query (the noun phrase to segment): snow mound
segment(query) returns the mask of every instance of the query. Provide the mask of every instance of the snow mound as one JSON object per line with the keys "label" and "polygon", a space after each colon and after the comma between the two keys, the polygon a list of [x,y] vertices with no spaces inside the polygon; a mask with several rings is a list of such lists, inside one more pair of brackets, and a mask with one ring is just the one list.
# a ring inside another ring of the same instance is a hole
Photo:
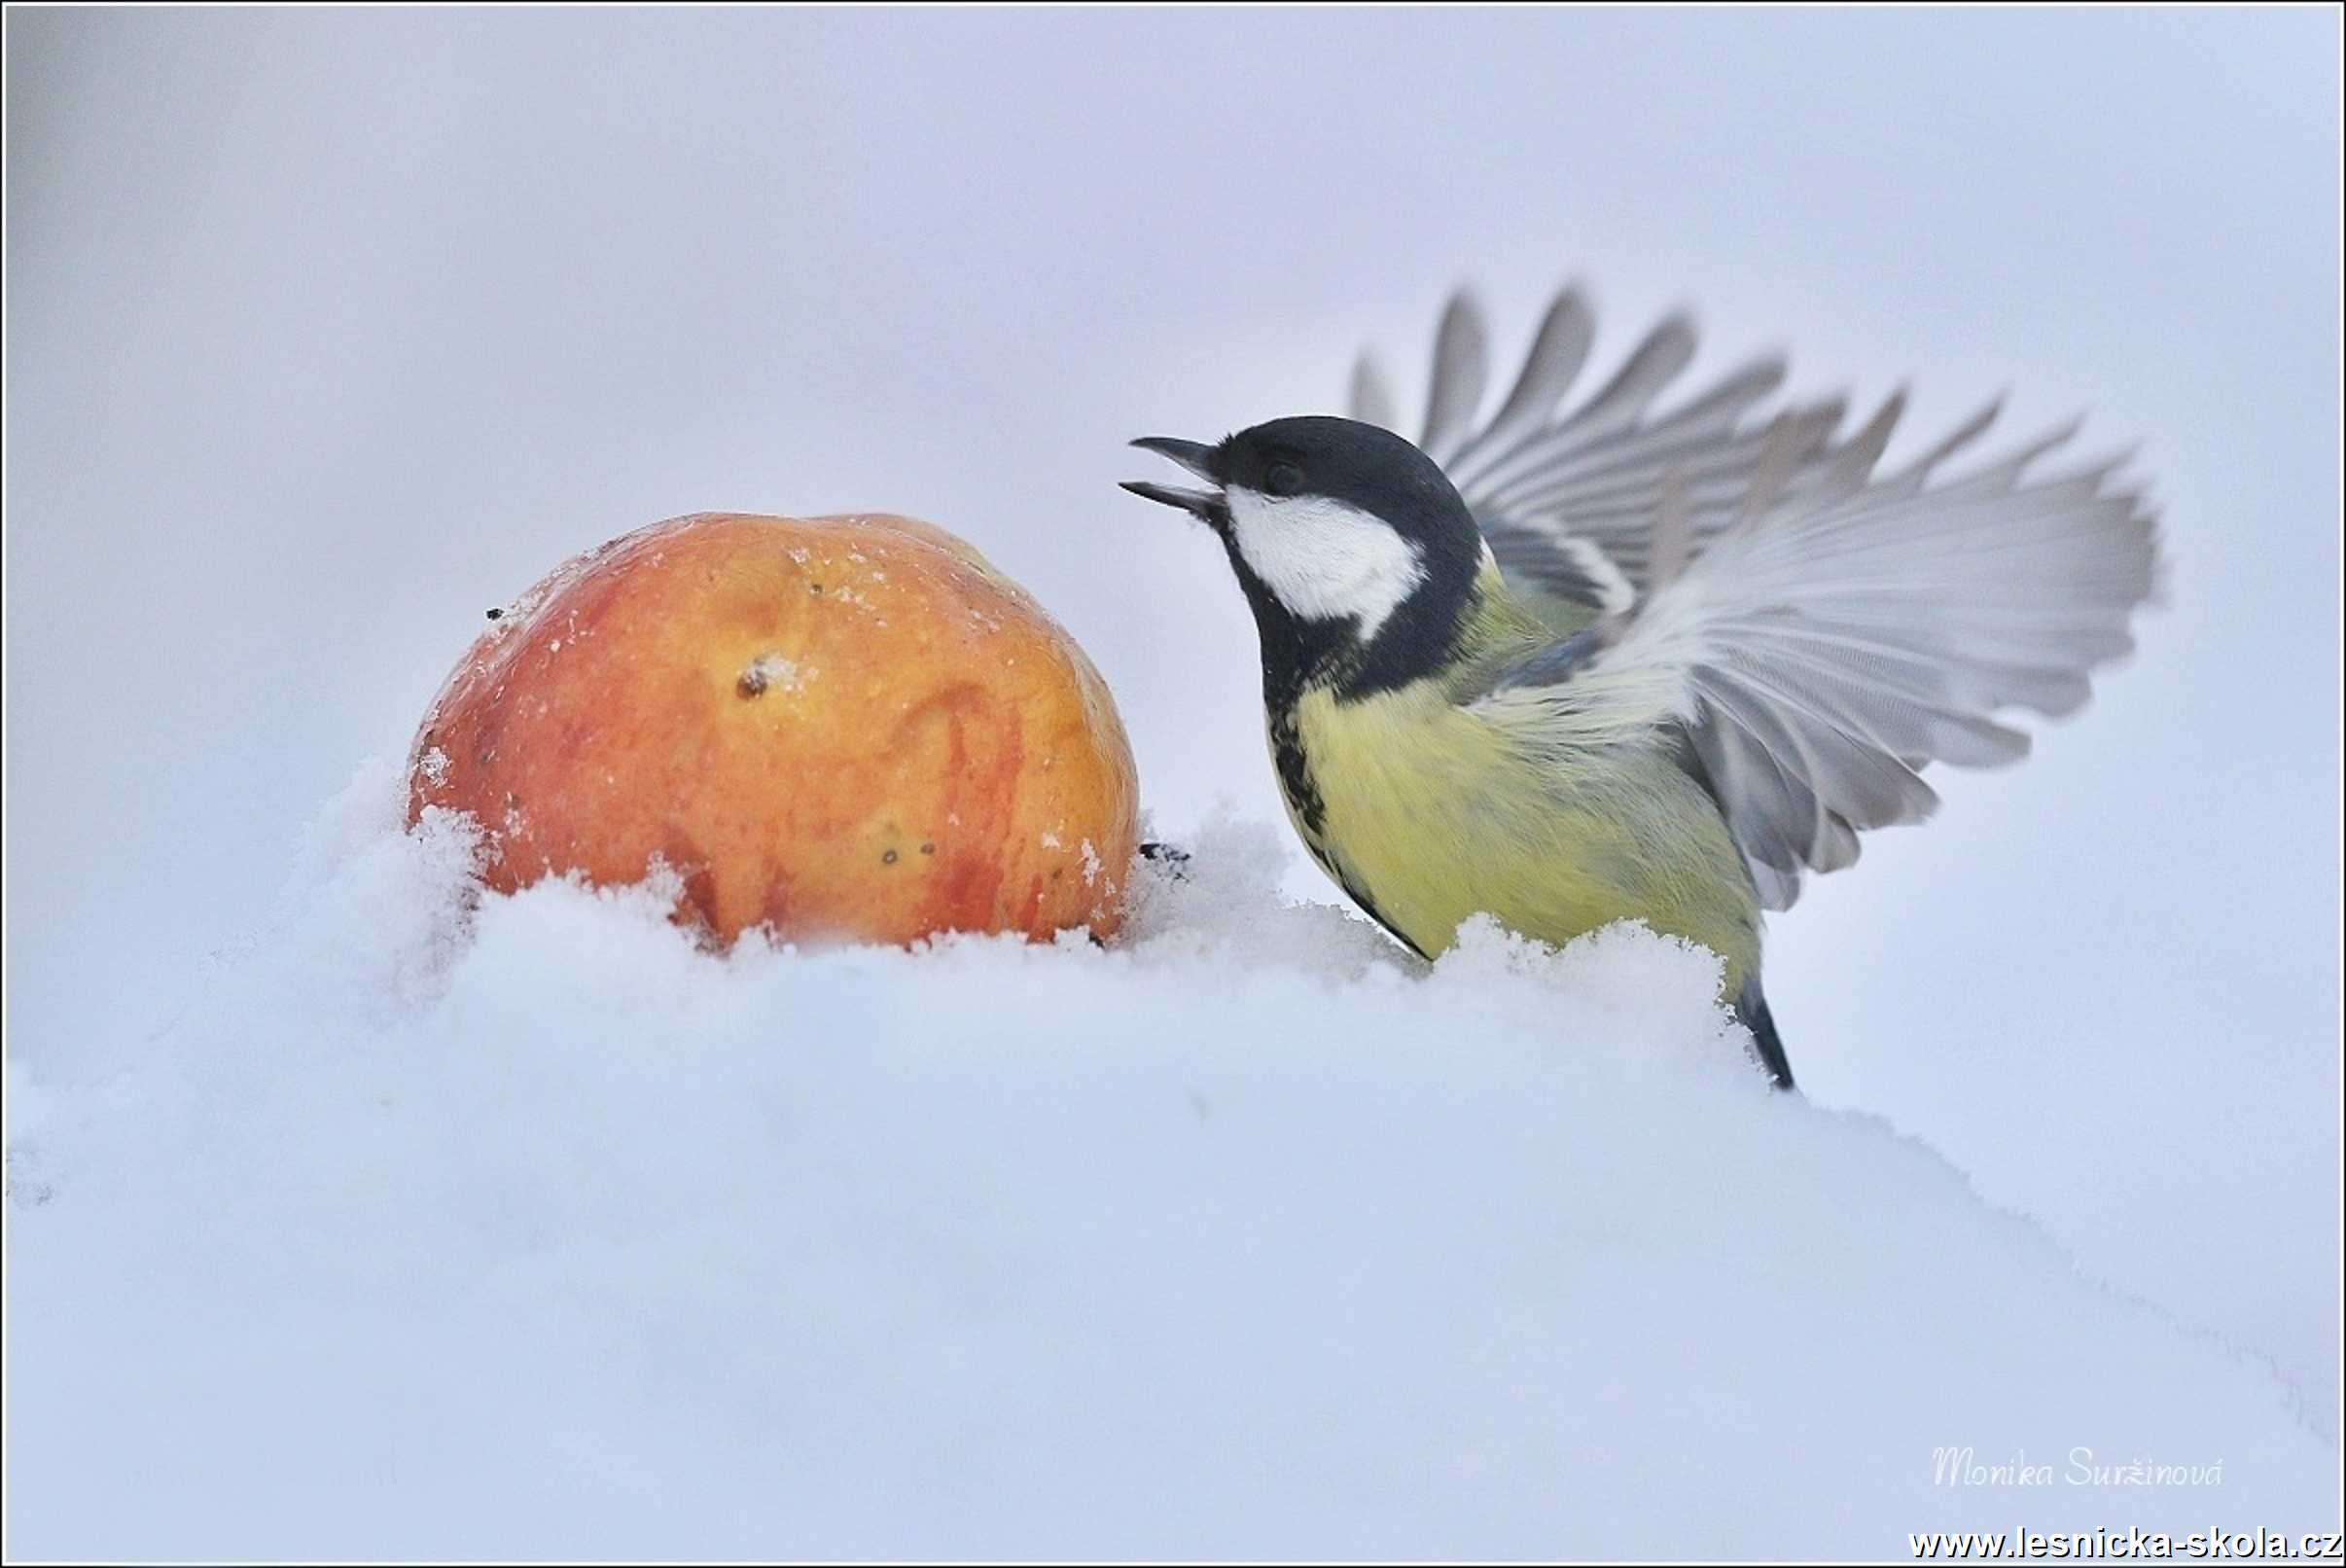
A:
{"label": "snow mound", "polygon": [[[476,897],[462,823],[399,832],[395,774],[368,769],[312,832],[279,915],[133,1063],[95,1084],[8,1083],[10,1556],[1380,1555],[1902,1554],[1908,1530],[2331,1525],[2336,1463],[2265,1370],[2082,1279],[2029,1222],[1983,1206],[1953,1167],[1877,1123],[1770,1092],[1709,994],[1710,956],[1632,928],[1547,952],[1483,929],[1429,970],[1340,910],[1280,902],[1284,841],[1261,825],[1210,828],[1182,881],[1152,874],[1116,947],[954,939],[930,950],[700,951],[667,921],[659,889]],[[2101,1466],[2188,1466],[2196,1482],[2075,1479],[2073,1449]],[[1946,1449],[1978,1466],[2046,1466],[2050,1482],[1948,1481]]]}

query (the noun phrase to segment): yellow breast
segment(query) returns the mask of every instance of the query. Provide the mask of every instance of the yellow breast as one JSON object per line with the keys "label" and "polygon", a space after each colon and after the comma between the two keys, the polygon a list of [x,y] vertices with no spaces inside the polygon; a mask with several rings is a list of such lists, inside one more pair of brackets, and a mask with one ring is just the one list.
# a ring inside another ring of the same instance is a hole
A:
{"label": "yellow breast", "polygon": [[[1617,747],[1563,761],[1534,757],[1493,720],[1455,706],[1433,681],[1342,702],[1326,690],[1308,691],[1285,718],[1295,750],[1280,769],[1292,819],[1322,864],[1376,917],[1426,955],[1446,950],[1464,919],[1482,911],[1521,934],[1558,944],[1616,920],[1632,917],[1709,946],[1726,959],[1725,993],[1732,996],[1759,957],[1760,912],[1748,875],[1710,797],[1658,746]],[[1278,749],[1282,717],[1273,716],[1273,746]]]}

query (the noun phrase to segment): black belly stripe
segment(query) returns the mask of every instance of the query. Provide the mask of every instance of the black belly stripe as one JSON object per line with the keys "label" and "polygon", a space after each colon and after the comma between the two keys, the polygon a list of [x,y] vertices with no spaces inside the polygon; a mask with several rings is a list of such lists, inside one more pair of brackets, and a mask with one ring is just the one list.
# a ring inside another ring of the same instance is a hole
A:
{"label": "black belly stripe", "polygon": [[1277,773],[1286,799],[1303,830],[1301,836],[1311,855],[1365,913],[1420,958],[1431,958],[1387,917],[1360,881],[1339,866],[1325,844],[1325,803],[1314,782],[1292,706],[1273,709],[1268,716],[1268,729]]}
{"label": "black belly stripe", "polygon": [[1284,794],[1305,830],[1316,854],[1325,824],[1325,803],[1313,782],[1292,704],[1272,709],[1268,715],[1268,730],[1275,766]]}

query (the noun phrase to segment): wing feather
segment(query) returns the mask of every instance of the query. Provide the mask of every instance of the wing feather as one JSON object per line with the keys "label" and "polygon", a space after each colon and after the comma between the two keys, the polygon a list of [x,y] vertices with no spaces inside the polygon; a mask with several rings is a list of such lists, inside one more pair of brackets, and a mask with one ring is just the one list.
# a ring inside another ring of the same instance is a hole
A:
{"label": "wing feather", "polygon": [[1446,308],[1438,333],[1434,372],[1429,390],[1426,422],[1419,445],[1438,462],[1448,463],[1471,435],[1474,416],[1482,397],[1487,369],[1487,334],[1477,308],[1465,294],[1456,295]]}
{"label": "wing feather", "polygon": [[1542,323],[1513,390],[1486,427],[1460,453],[1450,468],[1456,474],[1471,475],[1506,454],[1520,438],[1536,430],[1559,405],[1586,360],[1594,336],[1594,316],[1577,290],[1567,289],[1552,303]]}
{"label": "wing feather", "polygon": [[1378,366],[1370,355],[1364,353],[1355,363],[1348,402],[1351,417],[1389,429],[1397,424],[1396,406]]}
{"label": "wing feather", "polygon": [[[2057,718],[2085,703],[2093,670],[2132,649],[2131,619],[2159,584],[2157,528],[2142,494],[2120,481],[2123,455],[2040,476],[2035,467],[2075,434],[2073,422],[1949,479],[1939,471],[1986,435],[2002,407],[1992,402],[1895,472],[1877,472],[1906,410],[1902,388],[1846,436],[1838,398],[1752,419],[1786,377],[1780,357],[1751,362],[1668,410],[1656,407],[1694,358],[1695,333],[1684,315],[1665,318],[1592,395],[1568,405],[1594,339],[1594,316],[1577,287],[1552,302],[1513,386],[1486,424],[1475,426],[1487,370],[1487,334],[1473,302],[1459,295],[1442,317],[1423,445],[1458,484],[1509,580],[1572,610],[1551,618],[1560,638],[1499,674],[1479,698],[1561,749],[1678,732],[1726,818],[1766,908],[1791,905],[1804,873],[1835,870],[1857,859],[1860,831],[1928,817],[1937,798],[1919,772],[1932,763],[1990,767],[2025,757],[2031,738],[2001,716],[2019,709]],[[1353,385],[1356,413],[1392,409],[1365,360]]]}

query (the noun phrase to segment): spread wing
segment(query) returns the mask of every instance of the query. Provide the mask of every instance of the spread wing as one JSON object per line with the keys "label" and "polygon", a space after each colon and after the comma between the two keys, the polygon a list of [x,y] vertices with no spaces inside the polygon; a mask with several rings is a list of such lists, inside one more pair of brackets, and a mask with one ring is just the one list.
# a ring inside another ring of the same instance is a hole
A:
{"label": "spread wing", "polygon": [[[1780,360],[1752,364],[1658,413],[1654,406],[1694,355],[1694,333],[1683,317],[1664,320],[1595,393],[1563,408],[1589,353],[1594,319],[1576,290],[1551,304],[1516,383],[1491,417],[1477,424],[1487,355],[1481,317],[1462,296],[1444,313],[1421,445],[1458,484],[1509,580],[1560,633],[1558,641],[1502,673],[1478,700],[1564,749],[1673,729],[1684,735],[1770,909],[1793,903],[1802,871],[1835,871],[1858,858],[1858,831],[1928,816],[1937,798],[1918,773],[1930,762],[1983,767],[2024,757],[2029,736],[1999,718],[2011,708],[2063,716],[2087,701],[2091,670],[2130,650],[2129,619],[2158,582],[2156,528],[2140,493],[2117,481],[2118,460],[2040,474],[2037,464],[2074,432],[2070,426],[1959,477],[1937,480],[1940,465],[1985,431],[1997,410],[1987,409],[1893,473],[1876,472],[1903,406],[1901,393],[1846,437],[1839,400],[1754,417],[1785,374]],[[1392,410],[1366,360],[1354,376],[1354,411],[1367,419]]]}

